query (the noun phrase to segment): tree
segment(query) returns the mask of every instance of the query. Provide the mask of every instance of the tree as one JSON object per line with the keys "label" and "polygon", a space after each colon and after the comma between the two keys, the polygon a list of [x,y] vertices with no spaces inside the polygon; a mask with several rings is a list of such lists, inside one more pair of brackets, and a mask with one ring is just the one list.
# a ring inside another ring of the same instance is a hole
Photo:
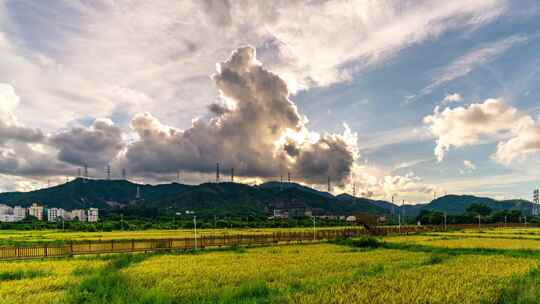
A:
{"label": "tree", "polygon": [[476,203],[472,203],[466,210],[466,212],[475,214],[483,216],[487,216],[487,215],[491,214],[492,210],[491,208],[485,205]]}

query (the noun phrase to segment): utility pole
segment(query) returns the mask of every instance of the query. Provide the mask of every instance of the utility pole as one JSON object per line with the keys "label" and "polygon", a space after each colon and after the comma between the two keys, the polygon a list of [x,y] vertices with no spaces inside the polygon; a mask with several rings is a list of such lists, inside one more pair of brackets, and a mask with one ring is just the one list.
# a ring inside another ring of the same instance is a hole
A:
{"label": "utility pole", "polygon": [[444,229],[446,232],[447,228],[447,214],[448,213],[444,212]]}
{"label": "utility pole", "polygon": [[107,179],[108,180],[110,180],[111,174],[111,169],[110,165],[107,165],[106,169]]}
{"label": "utility pole", "polygon": [[127,179],[127,175],[126,170],[124,167],[122,170],[122,179],[125,180]]}
{"label": "utility pole", "polygon": [[291,181],[291,175],[289,171],[288,173],[288,182],[290,185]]}
{"label": "utility pole", "polygon": [[313,241],[316,241],[316,223],[315,216],[312,215],[313,227]]}
{"label": "utility pole", "polygon": [[216,163],[216,183],[219,183],[220,179],[220,170],[219,163],[220,162]]}
{"label": "utility pole", "polygon": [[234,167],[232,167],[231,170],[231,182],[234,182]]}
{"label": "utility pole", "polygon": [[401,212],[403,213],[403,217],[405,222],[405,226],[407,223],[406,212],[404,208],[403,210],[403,208],[405,204],[405,200],[402,200],[402,210]]}
{"label": "utility pole", "polygon": [[[401,206],[397,206],[399,207],[398,210],[398,227],[400,233],[401,231],[401,208],[403,204]],[[403,201],[404,203],[404,200]]]}
{"label": "utility pole", "polygon": [[481,216],[479,215],[477,216],[478,220],[478,230],[482,229],[481,228]]}
{"label": "utility pole", "polygon": [[196,251],[197,249],[197,219],[195,214],[193,218],[194,226],[194,247]]}

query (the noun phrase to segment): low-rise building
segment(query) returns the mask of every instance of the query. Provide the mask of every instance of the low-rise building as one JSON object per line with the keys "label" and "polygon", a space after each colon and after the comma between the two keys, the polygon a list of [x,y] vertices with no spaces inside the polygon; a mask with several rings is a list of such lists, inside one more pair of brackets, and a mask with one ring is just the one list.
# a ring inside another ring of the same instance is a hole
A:
{"label": "low-rise building", "polygon": [[90,208],[88,211],[88,222],[97,222],[99,219],[98,212],[99,212],[97,208]]}
{"label": "low-rise building", "polygon": [[64,220],[68,221],[72,221],[73,220],[73,216],[72,212],[69,211],[65,211],[64,214]]}
{"label": "low-rise building", "polygon": [[3,214],[1,215],[0,216],[0,222],[15,222],[17,221],[16,217],[12,214]]}
{"label": "low-rise building", "polygon": [[82,222],[88,221],[87,220],[87,216],[86,211],[81,209],[76,209],[78,210],[73,210],[71,211],[72,219],[74,220],[76,219]]}

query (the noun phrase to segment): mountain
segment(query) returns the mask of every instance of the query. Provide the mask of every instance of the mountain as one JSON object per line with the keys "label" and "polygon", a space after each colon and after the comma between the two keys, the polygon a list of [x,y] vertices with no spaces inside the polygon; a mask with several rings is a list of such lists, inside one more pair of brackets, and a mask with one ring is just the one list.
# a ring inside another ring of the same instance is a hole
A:
{"label": "mountain", "polygon": [[533,204],[531,202],[523,200],[510,200],[498,201],[490,198],[467,195],[446,195],[448,196],[441,197],[434,200],[430,203],[424,206],[423,209],[435,211],[446,212],[449,214],[462,214],[473,203],[485,205],[492,209],[493,211],[510,210],[520,210],[525,214],[531,214]]}
{"label": "mountain", "polygon": [[[38,203],[50,207],[55,207],[67,209],[74,209],[94,207],[105,209],[121,205],[131,204],[137,201],[147,200],[152,201],[164,198],[170,195],[174,195],[192,187],[191,186],[174,183],[170,184],[152,185],[140,185],[124,180],[98,180],[78,178],[74,180],[57,186],[29,192],[20,192],[0,193],[0,203],[6,203],[12,205],[20,205],[24,207],[28,207],[33,203]],[[137,200],[137,187],[139,187],[140,198]]]}
{"label": "mountain", "polygon": [[[176,183],[153,185],[142,185],[123,180],[99,180],[78,178],[65,184],[29,192],[20,192],[0,193],[0,203],[14,205],[29,206],[35,202],[50,208],[56,207],[68,210],[95,207],[108,211],[120,210],[126,214],[148,215],[171,214],[176,212],[195,211],[202,216],[225,215],[245,216],[252,215],[271,215],[275,209],[310,209],[316,214],[344,214],[367,213],[386,215],[396,214],[399,207],[389,202],[356,197],[346,194],[335,195],[294,183],[269,182],[256,186],[230,182],[216,183],[206,183],[198,185],[187,185]],[[405,205],[400,208],[407,217],[414,217],[422,210],[442,211],[451,214],[462,214],[473,202],[486,205],[495,211],[502,210],[519,209],[525,214],[531,214],[532,203],[521,200],[496,201],[490,198],[461,195],[448,195],[434,200],[427,204]]]}
{"label": "mountain", "polygon": [[[124,180],[98,180],[78,178],[67,183],[54,187],[28,192],[0,193],[0,203],[5,203],[11,205],[29,206],[35,202],[50,208],[54,207],[63,208],[67,210],[94,207],[106,210],[115,210],[122,209],[124,213],[151,214],[182,212],[192,210],[201,215],[267,215],[272,214],[274,209],[311,209],[314,213],[327,214],[352,214],[365,212],[379,214],[389,214],[389,209],[377,206],[372,200],[344,195],[337,196],[294,183],[270,182],[255,186],[229,182],[219,183],[206,183],[194,186],[175,183],[155,185],[140,185]],[[139,194],[137,198],[137,187]]]}

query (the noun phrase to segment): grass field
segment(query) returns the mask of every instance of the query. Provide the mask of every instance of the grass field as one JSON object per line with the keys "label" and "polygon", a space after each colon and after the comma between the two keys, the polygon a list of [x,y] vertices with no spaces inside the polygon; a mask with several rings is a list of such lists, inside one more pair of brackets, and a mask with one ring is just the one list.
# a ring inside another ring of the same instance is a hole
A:
{"label": "grass field", "polygon": [[[104,240],[151,239],[162,239],[175,238],[192,237],[194,233],[193,229],[183,229],[181,230],[155,230],[133,231],[94,232],[63,232],[59,230],[24,231],[10,230],[0,230],[0,246],[24,246],[48,243],[61,243],[73,241]],[[255,229],[251,228],[245,229],[198,229],[197,233],[199,236],[206,235],[241,234],[255,234],[290,231],[312,231],[311,227],[305,228],[267,228]],[[317,230],[334,229],[341,229],[334,227],[317,227]]]}
{"label": "grass field", "polygon": [[[392,236],[377,240],[353,240],[332,244],[319,244],[245,248],[179,253],[112,255],[97,257],[80,257],[67,259],[0,262],[0,303],[7,303],[536,303],[540,302],[540,240],[519,238],[529,230],[519,229],[494,230],[480,232],[472,231],[403,236]],[[507,238],[498,238],[501,234]]]}

